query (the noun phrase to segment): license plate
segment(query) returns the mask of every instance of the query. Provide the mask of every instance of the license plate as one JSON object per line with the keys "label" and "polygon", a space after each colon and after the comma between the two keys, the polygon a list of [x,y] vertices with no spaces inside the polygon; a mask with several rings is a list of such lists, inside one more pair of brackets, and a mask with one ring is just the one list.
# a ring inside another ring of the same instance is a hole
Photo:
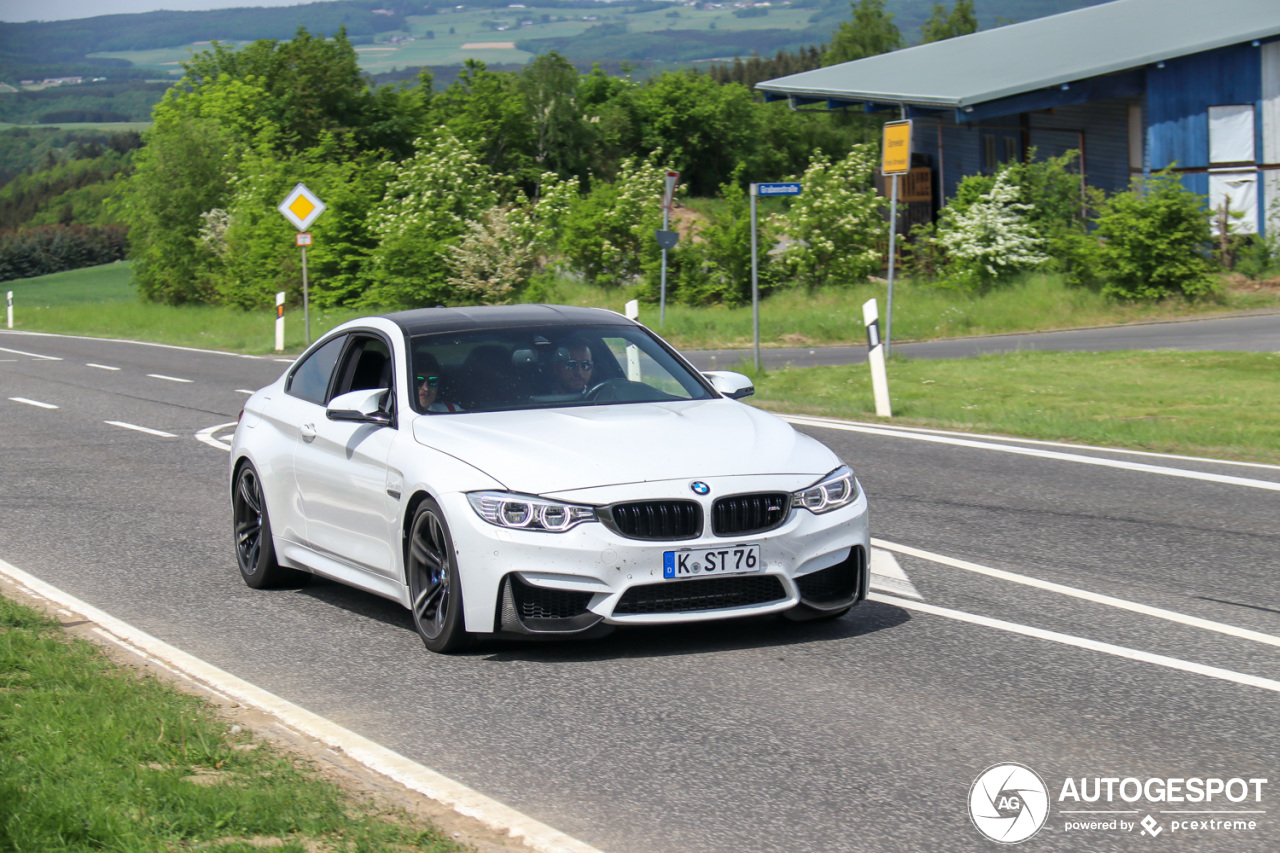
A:
{"label": "license plate", "polygon": [[669,551],[663,553],[663,578],[676,579],[759,572],[762,568],[759,545],[740,545],[725,548]]}

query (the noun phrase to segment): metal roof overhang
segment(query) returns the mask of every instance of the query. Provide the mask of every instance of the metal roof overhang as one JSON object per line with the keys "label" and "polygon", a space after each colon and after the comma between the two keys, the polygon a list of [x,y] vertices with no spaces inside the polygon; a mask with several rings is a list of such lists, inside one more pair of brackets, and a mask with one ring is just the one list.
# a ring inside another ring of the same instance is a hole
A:
{"label": "metal roof overhang", "polygon": [[1161,61],[1239,43],[1268,41],[1280,35],[1280,2],[1276,0],[1117,0],[1065,13],[806,72],[756,84],[769,100],[789,99],[793,106],[823,102],[832,109],[860,106],[868,110],[900,108],[911,114],[953,113],[959,123],[1029,110],[1139,92],[1141,70]]}

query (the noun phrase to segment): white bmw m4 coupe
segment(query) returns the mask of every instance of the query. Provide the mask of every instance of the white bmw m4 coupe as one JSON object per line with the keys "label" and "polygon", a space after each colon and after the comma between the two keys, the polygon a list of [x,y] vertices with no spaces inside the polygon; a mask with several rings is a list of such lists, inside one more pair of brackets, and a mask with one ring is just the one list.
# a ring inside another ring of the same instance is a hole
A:
{"label": "white bmw m4 coupe", "polygon": [[407,311],[359,319],[338,327],[308,348],[278,380],[249,397],[234,435],[230,479],[237,562],[245,583],[263,589],[314,573],[394,600],[407,607],[428,650],[454,652],[476,637],[595,636],[620,625],[656,625],[777,613],[796,620],[840,617],[867,596],[869,545],[866,498],[853,472],[831,450],[776,417],[739,401],[754,391],[747,376],[726,372],[701,373],[646,327],[611,311],[563,306],[524,305]]}

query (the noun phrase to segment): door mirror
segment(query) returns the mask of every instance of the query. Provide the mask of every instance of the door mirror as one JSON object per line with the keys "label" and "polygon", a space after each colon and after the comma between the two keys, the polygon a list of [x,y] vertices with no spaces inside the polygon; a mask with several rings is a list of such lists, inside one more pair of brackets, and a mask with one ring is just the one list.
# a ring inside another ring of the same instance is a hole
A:
{"label": "door mirror", "polygon": [[754,394],[754,388],[751,378],[739,373],[726,371],[707,371],[702,374],[709,379],[714,389],[723,395],[732,399],[740,399]]}
{"label": "door mirror", "polygon": [[346,393],[333,398],[326,409],[327,419],[335,421],[346,421],[371,424],[379,426],[391,426],[393,422],[392,416],[383,409],[383,401],[390,392],[386,389],[366,389]]}

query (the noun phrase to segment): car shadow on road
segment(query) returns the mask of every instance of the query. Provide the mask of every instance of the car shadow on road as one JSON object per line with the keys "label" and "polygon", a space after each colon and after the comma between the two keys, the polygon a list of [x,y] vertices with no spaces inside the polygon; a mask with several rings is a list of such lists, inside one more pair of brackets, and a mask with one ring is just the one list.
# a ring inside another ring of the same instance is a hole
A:
{"label": "car shadow on road", "polygon": [[[568,637],[517,639],[481,637],[459,656],[481,657],[494,662],[511,661],[557,663],[700,654],[847,640],[898,627],[912,619],[908,610],[868,599],[840,618],[822,621],[793,622],[776,615],[747,617],[709,622],[651,626],[620,626],[611,633],[593,638]],[[289,591],[410,633],[415,632],[409,611],[394,602],[317,576]]]}

